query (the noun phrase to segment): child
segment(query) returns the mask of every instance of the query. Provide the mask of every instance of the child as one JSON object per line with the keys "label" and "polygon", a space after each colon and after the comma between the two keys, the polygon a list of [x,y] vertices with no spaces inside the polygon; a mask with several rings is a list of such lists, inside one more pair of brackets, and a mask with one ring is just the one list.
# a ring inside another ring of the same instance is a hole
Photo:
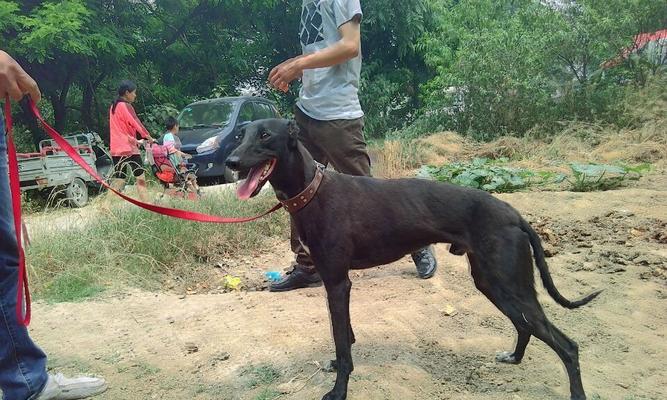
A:
{"label": "child", "polygon": [[[163,141],[163,146],[167,149],[171,163],[177,169],[184,173],[188,170],[184,160],[192,158],[192,156],[186,153],[180,151],[181,147],[181,142],[178,136],[179,131],[179,127],[177,119],[170,115],[165,122],[167,132],[164,134]],[[186,176],[188,186],[195,190],[197,194],[201,194],[201,191],[196,181],[196,177],[194,173],[187,173]]]}

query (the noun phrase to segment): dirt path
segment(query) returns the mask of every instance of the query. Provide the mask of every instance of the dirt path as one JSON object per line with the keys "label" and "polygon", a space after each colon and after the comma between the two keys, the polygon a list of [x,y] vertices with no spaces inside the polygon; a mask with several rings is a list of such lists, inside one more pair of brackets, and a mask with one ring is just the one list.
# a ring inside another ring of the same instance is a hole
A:
{"label": "dirt path", "polygon": [[[32,334],[51,356],[51,367],[70,372],[90,371],[106,376],[112,388],[99,399],[272,399],[282,389],[281,399],[318,399],[333,386],[334,374],[319,371],[316,363],[323,364],[333,353],[324,289],[316,288],[280,294],[253,292],[186,296],[133,292],[78,304],[36,305]],[[570,312],[556,305],[538,286],[548,317],[579,344],[584,384],[590,399],[664,399],[667,376],[663,363],[667,354],[667,278],[667,191],[625,189],[617,191],[585,194],[565,192],[521,193],[498,196],[518,208],[546,238],[547,248],[553,256],[548,259],[556,285],[570,299],[598,288],[606,290],[592,305]],[[474,288],[465,258],[450,255],[445,245],[436,246],[441,269],[432,280],[418,280],[408,257],[389,266],[353,273],[351,316],[358,343],[353,346],[355,365],[348,398],[352,400],[419,399],[567,399],[569,393],[565,373],[556,355],[537,339],[530,343],[524,363],[516,367],[494,363],[495,351],[512,349],[515,334],[509,322]],[[277,263],[290,259],[287,244],[272,257]],[[450,317],[442,312],[452,306],[457,312]]]}

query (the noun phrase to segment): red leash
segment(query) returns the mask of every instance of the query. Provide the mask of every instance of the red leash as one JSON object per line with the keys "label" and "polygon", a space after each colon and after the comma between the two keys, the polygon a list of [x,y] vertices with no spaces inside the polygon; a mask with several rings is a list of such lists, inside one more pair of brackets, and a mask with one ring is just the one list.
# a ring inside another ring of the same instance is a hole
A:
{"label": "red leash", "polygon": [[29,325],[31,317],[31,305],[27,274],[25,264],[25,257],[22,240],[21,201],[20,183],[18,169],[18,165],[15,146],[13,140],[11,107],[8,95],[5,101],[5,113],[7,137],[8,162],[10,185],[11,190],[14,225],[19,256],[18,286],[17,291],[17,303],[16,307],[17,317],[20,323],[25,326]]}
{"label": "red leash", "polygon": [[[281,208],[282,204],[278,203],[270,209],[255,217],[224,217],[154,205],[131,198],[114,189],[101,178],[92,167],[88,165],[73,147],[56,130],[46,123],[32,99],[29,99],[29,107],[34,116],[41,122],[44,129],[49,135],[60,147],[66,153],[89,174],[103,186],[125,200],[144,209],[160,214],[176,218],[192,221],[214,223],[241,223],[256,220]],[[5,102],[5,115],[7,123],[7,129],[9,164],[10,182],[14,217],[14,221],[19,249],[19,286],[17,308],[17,314],[23,325],[27,326],[30,321],[30,297],[25,266],[25,259],[21,239],[21,231],[20,185],[17,158],[12,133],[11,105],[8,96]],[[23,301],[25,291],[25,304]]]}

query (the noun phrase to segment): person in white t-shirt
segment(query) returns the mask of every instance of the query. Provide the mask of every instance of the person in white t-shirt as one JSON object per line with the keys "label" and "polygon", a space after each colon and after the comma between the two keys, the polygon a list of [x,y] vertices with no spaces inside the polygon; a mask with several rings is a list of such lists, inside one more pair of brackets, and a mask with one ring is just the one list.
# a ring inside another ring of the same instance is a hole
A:
{"label": "person in white t-shirt", "polygon": [[[302,55],[287,60],[272,69],[269,75],[269,83],[279,90],[286,92],[293,81],[301,77],[302,84],[295,110],[295,118],[300,130],[300,140],[318,162],[325,165],[331,164],[338,172],[352,175],[371,176],[371,165],[363,135],[364,117],[358,95],[362,59],[360,26],[363,15],[359,0],[303,0],[299,36],[302,47]],[[296,255],[296,262],[292,271],[282,280],[270,285],[270,291],[284,291],[321,285],[321,280],[310,258],[300,242],[293,226],[291,239],[292,249]],[[432,277],[438,266],[431,247],[427,247],[412,254],[419,276],[425,279]]]}

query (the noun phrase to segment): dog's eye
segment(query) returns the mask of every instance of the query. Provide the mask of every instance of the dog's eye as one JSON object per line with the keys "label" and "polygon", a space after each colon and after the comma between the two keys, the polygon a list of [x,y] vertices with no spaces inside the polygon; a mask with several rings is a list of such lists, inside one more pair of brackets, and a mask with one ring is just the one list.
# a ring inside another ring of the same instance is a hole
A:
{"label": "dog's eye", "polygon": [[237,141],[241,141],[242,137],[242,135],[240,134],[238,134],[233,138]]}
{"label": "dog's eye", "polygon": [[263,131],[260,136],[261,139],[264,140],[270,138],[271,136],[267,131]]}

